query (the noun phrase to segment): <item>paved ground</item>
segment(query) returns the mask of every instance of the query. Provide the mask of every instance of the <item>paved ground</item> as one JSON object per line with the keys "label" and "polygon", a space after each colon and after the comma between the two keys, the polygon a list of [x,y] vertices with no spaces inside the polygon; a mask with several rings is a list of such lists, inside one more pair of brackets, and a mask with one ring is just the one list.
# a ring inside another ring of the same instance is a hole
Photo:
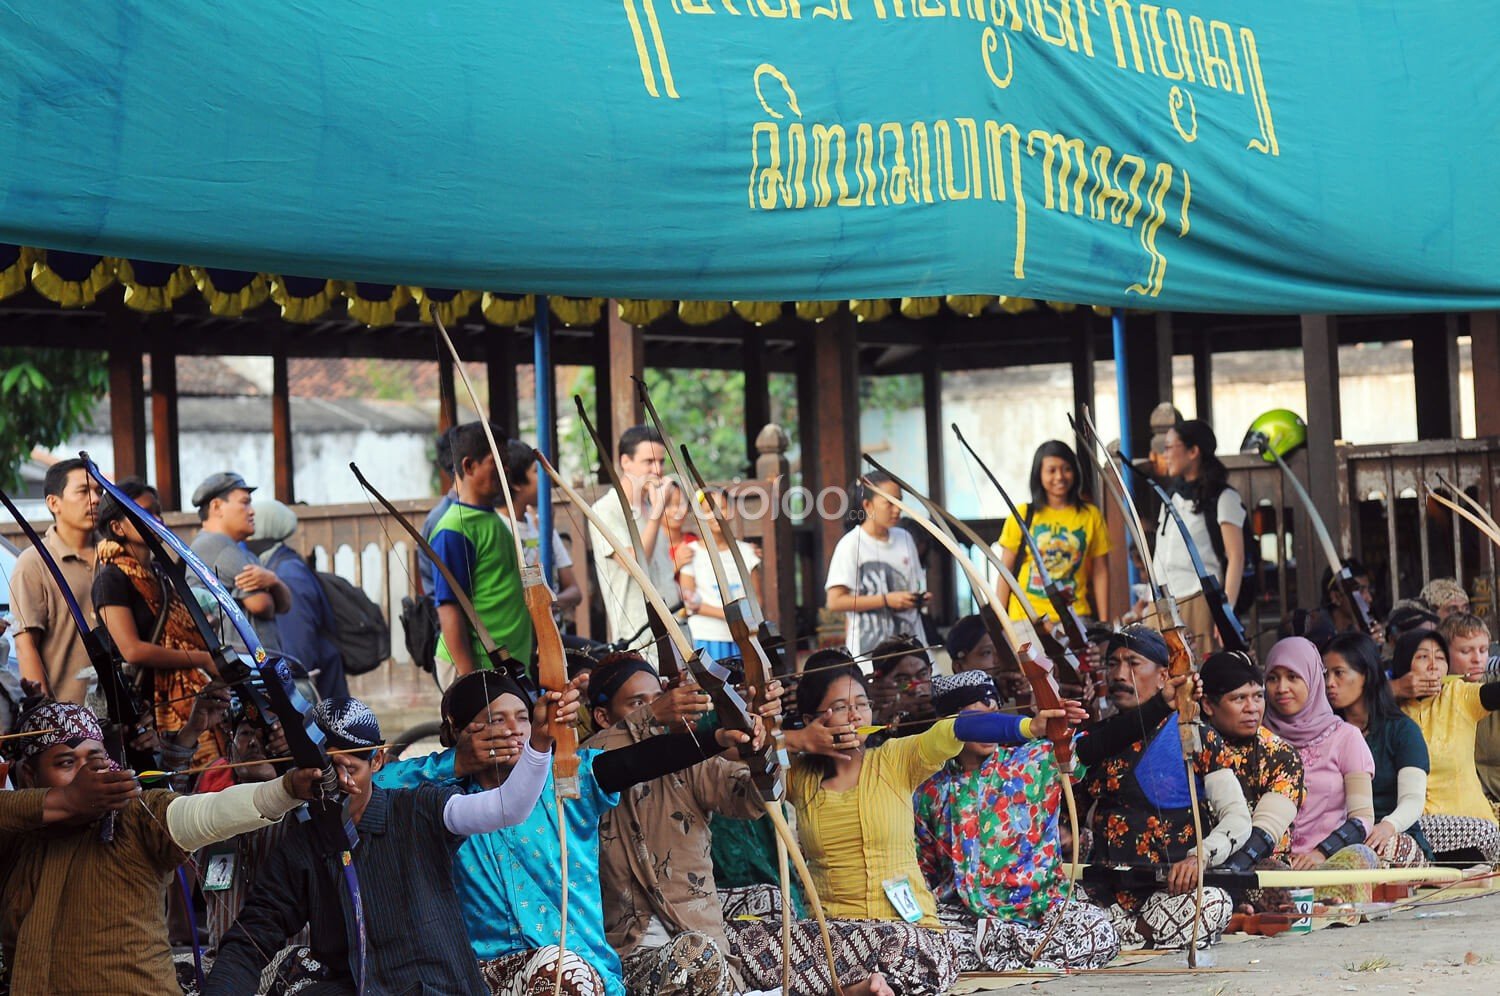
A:
{"label": "paved ground", "polygon": [[[1409,994],[1431,993],[1451,996],[1500,993],[1500,895],[1493,895],[1401,914],[1352,928],[1330,927],[1307,935],[1229,940],[1211,949],[1200,963],[1239,971],[1190,975],[1115,974],[1109,971],[1030,984],[1041,992],[1120,994],[1149,992],[1156,996],[1323,996],[1345,992]],[[1140,968],[1155,969],[1186,965],[1180,954],[1140,962]]]}

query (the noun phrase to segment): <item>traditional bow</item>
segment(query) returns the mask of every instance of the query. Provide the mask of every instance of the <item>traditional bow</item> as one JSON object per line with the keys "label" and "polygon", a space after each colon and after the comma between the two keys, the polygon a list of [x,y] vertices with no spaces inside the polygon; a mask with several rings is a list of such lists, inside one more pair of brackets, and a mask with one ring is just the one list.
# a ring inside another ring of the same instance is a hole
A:
{"label": "traditional bow", "polygon": [[[154,758],[148,753],[129,747],[148,708],[140,699],[133,684],[124,675],[121,661],[106,645],[96,630],[90,627],[61,570],[42,539],[5,492],[0,489],[0,500],[30,541],[57,586],[96,674],[99,689],[105,700],[108,717],[102,728],[106,753],[123,767],[138,771],[154,766]],[[113,819],[107,817],[101,827],[101,840],[112,840]]]}
{"label": "traditional bow", "polygon": [[[1009,508],[1019,527],[1019,531],[1031,555],[1034,575],[1044,579],[1044,591],[1063,631],[1069,648],[1083,653],[1089,644],[1083,624],[1074,607],[1074,600],[1051,575],[1039,546],[1028,529],[1018,508],[992,471],[979,456],[965,437],[957,424],[953,423],[951,427],[956,437],[972,459],[995,487]],[[1018,587],[1011,587],[1018,601],[1029,601]],[[1038,631],[1046,641],[1051,633],[1044,628]]]}
{"label": "traditional bow", "polygon": [[1480,503],[1439,472],[1436,476],[1440,486],[1444,487],[1457,497],[1462,504],[1457,503],[1441,494],[1425,481],[1423,483],[1424,491],[1436,501],[1467,521],[1496,545],[1500,547],[1500,525]]}
{"label": "traditional bow", "polygon": [[[627,493],[607,446],[589,417],[581,395],[574,395],[574,401],[581,421],[599,453],[600,465],[620,503],[623,517],[631,543],[632,552],[637,563],[645,563],[644,543]],[[686,665],[677,646],[668,636],[667,623],[652,601],[646,598],[648,626],[652,634],[660,676],[666,678],[669,685],[680,683]]]}
{"label": "traditional bow", "polygon": [[[720,595],[725,619],[742,659],[746,683],[753,688],[752,707],[758,714],[768,702],[767,690],[772,670],[768,656],[752,626],[760,627],[750,613],[748,597],[753,594],[753,580],[736,542],[715,502],[707,495],[707,485],[694,466],[685,444],[680,451],[695,483],[694,493],[686,501],[706,550]],[[759,751],[745,755],[754,781],[766,809],[776,808],[780,815],[787,756],[779,716],[770,716],[768,744]],[[790,942],[791,920],[788,854],[784,841],[778,836],[777,854],[779,885],[782,902],[783,990],[790,989]],[[741,597],[735,598],[723,566],[721,553],[713,533],[697,508],[701,499],[708,507],[728,544],[741,584]],[[661,436],[668,457],[680,481],[684,478],[666,429],[653,404],[644,380],[636,378],[637,389],[645,410]]]}
{"label": "traditional bow", "polygon": [[[1068,418],[1081,444],[1095,464],[1121,510],[1124,522],[1134,541],[1146,574],[1169,655],[1169,674],[1174,677],[1189,676],[1197,672],[1196,662],[1185,638],[1185,630],[1176,599],[1162,587],[1155,569],[1143,524],[1120,470],[1099,438],[1088,411],[1083,409],[1081,425]],[[1187,960],[1190,967],[1197,967],[1197,947],[1203,900],[1205,863],[1204,840],[1194,763],[1201,746],[1198,723],[1198,708],[1192,681],[1185,681],[1178,689],[1176,699],[1178,729],[1188,786],[1194,832],[1197,875],[1194,918]]]}
{"label": "traditional bow", "polygon": [[[713,699],[722,726],[748,733],[753,732],[753,723],[743,700],[728,682],[728,673],[710,660],[705,661],[702,651],[695,649],[670,612],[666,604],[630,551],[578,492],[565,481],[543,454],[535,452],[536,459],[558,488],[595,528],[666,622],[668,636],[700,685]],[[813,880],[784,816],[776,806],[766,805],[766,813],[787,848],[789,856],[800,877],[819,927],[835,990],[842,993],[831,938]]]}
{"label": "traditional bow", "polygon": [[1269,446],[1265,436],[1257,431],[1246,440],[1247,448],[1260,453],[1263,459],[1275,462],[1282,472],[1303,506],[1312,525],[1333,577],[1332,582],[1338,585],[1344,596],[1357,626],[1366,635],[1375,637],[1378,630],[1368,599],[1358,585],[1353,573],[1340,554],[1323,519],[1306,488],[1278,453]]}
{"label": "traditional bow", "polygon": [[1206,569],[1198,548],[1185,521],[1167,491],[1152,477],[1128,460],[1120,463],[1143,480],[1154,490],[1164,508],[1175,522],[1198,577],[1200,587],[1225,649],[1249,654],[1250,648],[1243,626],[1237,617],[1217,576]]}
{"label": "traditional bow", "polygon": [[[540,564],[527,566],[519,533],[519,524],[505,467],[505,460],[458,353],[440,317],[434,312],[435,326],[441,341],[446,347],[473,406],[491,451],[499,477],[525,596],[525,604],[532,624],[537,656],[537,681],[542,690],[562,693],[568,684],[564,650],[553,609],[555,597],[543,575]],[[554,994],[560,994],[566,955],[569,879],[566,820],[563,811],[563,799],[579,799],[577,741],[577,728],[571,723],[558,720],[554,712],[549,714],[549,728],[554,742],[553,771],[561,866],[561,890],[559,948]],[[550,542],[550,537],[542,537],[539,542]]]}
{"label": "traditional bow", "polygon": [[[977,571],[952,534],[940,525],[944,519],[965,530],[977,547],[993,556],[987,545],[963,523],[950,515],[937,504],[877,464],[867,453],[864,460],[888,475],[899,489],[916,497],[933,518],[920,517],[907,503],[888,494],[883,496],[907,515],[947,549],[966,576],[978,603],[980,619],[996,648],[1007,647],[1031,689],[1035,709],[1061,711],[1064,707],[1050,672],[1037,659],[1033,642],[1018,635],[993,588]],[[1052,743],[1059,774],[1059,781],[1072,831],[1072,868],[1080,864],[1080,828],[1076,802],[1071,783],[1074,769],[1073,732],[1065,716],[1048,719],[1045,736]],[[1062,918],[1060,912],[1029,956],[1034,962],[1050,940]],[[1073,899],[1071,879],[1064,902],[1064,913]],[[992,561],[1008,579],[1009,572],[996,558]],[[867,479],[862,479],[866,487],[875,488]]]}
{"label": "traditional bow", "polygon": [[[312,716],[312,709],[295,686],[285,660],[268,654],[242,610],[217,577],[185,543],[155,517],[149,515],[105,477],[86,453],[79,453],[87,472],[119,503],[158,562],[163,566],[215,660],[219,676],[252,705],[263,725],[269,726],[271,715],[278,717],[296,766],[321,770],[322,797],[297,809],[299,819],[308,823],[321,855],[338,861],[350,900],[355,932],[355,972],[359,994],[364,992],[366,977],[367,934],[359,882],[352,855],[359,838],[348,812],[348,801],[325,747],[325,738]],[[244,642],[256,667],[251,666],[221,640],[199,606],[185,574],[188,568],[199,578]],[[165,552],[168,548],[177,556],[175,561]]]}

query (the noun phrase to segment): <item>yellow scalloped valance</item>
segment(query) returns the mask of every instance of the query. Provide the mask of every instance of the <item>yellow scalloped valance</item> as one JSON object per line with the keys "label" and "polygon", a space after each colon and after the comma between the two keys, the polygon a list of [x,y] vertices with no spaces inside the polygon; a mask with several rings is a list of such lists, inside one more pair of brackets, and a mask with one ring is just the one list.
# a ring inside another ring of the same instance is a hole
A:
{"label": "yellow scalloped valance", "polygon": [[493,292],[484,292],[481,301],[481,310],[486,320],[493,324],[501,326],[514,326],[533,318],[535,313],[535,295],[510,295]]}
{"label": "yellow scalloped valance", "polygon": [[646,326],[671,313],[674,302],[668,300],[646,299],[617,299],[617,313],[620,319],[633,326]]}
{"label": "yellow scalloped valance", "polygon": [[734,312],[746,321],[758,326],[767,324],[779,320],[782,314],[782,302],[776,301],[733,301],[731,305]]}
{"label": "yellow scalloped valance", "polygon": [[434,310],[445,326],[454,324],[460,319],[467,316],[480,296],[478,292],[430,289],[419,287],[411,287],[410,291],[418,306],[419,319],[426,324],[432,324]]}
{"label": "yellow scalloped valance", "polygon": [[93,304],[99,293],[115,282],[115,260],[111,258],[42,250],[32,266],[31,285],[43,296],[65,308],[81,308]]}
{"label": "yellow scalloped valance", "polygon": [[284,320],[296,323],[309,323],[322,317],[330,308],[333,300],[341,294],[341,282],[323,279],[286,276],[271,276],[270,298],[281,308],[281,315]]}
{"label": "yellow scalloped valance", "polygon": [[684,323],[696,326],[710,325],[721,320],[729,314],[730,306],[728,302],[720,301],[680,301],[678,305],[679,316]]}
{"label": "yellow scalloped valance", "polygon": [[565,326],[591,326],[599,321],[605,301],[604,298],[593,297],[585,298],[563,297],[549,297],[551,310]]}
{"label": "yellow scalloped valance", "polygon": [[0,300],[19,292],[28,285],[28,271],[35,260],[35,251],[27,247],[5,245],[0,247]]}
{"label": "yellow scalloped valance", "polygon": [[889,299],[862,299],[849,301],[849,308],[859,322],[875,322],[883,320],[891,315],[892,307]]}
{"label": "yellow scalloped valance", "polygon": [[188,267],[138,262],[121,258],[116,264],[116,276],[124,288],[123,304],[134,310],[150,314],[169,312],[177,300],[194,288],[194,280]]}
{"label": "yellow scalloped valance", "polygon": [[938,297],[916,297],[914,298],[902,298],[900,304],[900,313],[905,317],[912,319],[926,318],[935,316],[942,308],[942,299]]}
{"label": "yellow scalloped valance", "polygon": [[200,294],[207,303],[211,314],[223,317],[238,317],[262,304],[270,297],[271,279],[265,274],[194,267],[191,272]]}

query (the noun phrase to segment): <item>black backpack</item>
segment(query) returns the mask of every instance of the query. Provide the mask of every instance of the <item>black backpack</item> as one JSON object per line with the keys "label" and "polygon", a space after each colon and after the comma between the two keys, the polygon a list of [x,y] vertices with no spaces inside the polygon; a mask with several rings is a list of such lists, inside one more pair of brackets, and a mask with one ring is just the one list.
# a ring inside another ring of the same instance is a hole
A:
{"label": "black backpack", "polygon": [[435,673],[436,662],[435,651],[441,631],[441,626],[436,603],[432,596],[420,591],[402,598],[400,617],[403,626],[405,646],[415,666],[430,674]]}
{"label": "black backpack", "polygon": [[340,651],[345,672],[355,676],[373,670],[391,656],[391,636],[389,627],[380,608],[362,589],[336,574],[325,572],[315,572],[330,606],[334,630],[327,634]]}
{"label": "black backpack", "polygon": [[[1241,509],[1246,513],[1242,523],[1243,535],[1243,545],[1245,556],[1241,583],[1233,609],[1236,615],[1243,617],[1252,607],[1254,602],[1261,592],[1263,562],[1261,555],[1259,538],[1253,531],[1252,519],[1241,499]],[[1203,498],[1200,503],[1209,522],[1208,532],[1211,546],[1221,565],[1227,566],[1228,560],[1221,529],[1217,527],[1214,511],[1223,490]]]}

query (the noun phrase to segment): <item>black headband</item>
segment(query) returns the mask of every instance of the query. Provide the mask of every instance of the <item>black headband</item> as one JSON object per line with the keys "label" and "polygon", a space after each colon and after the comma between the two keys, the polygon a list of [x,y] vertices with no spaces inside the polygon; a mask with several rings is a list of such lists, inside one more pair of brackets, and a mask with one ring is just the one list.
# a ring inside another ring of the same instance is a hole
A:
{"label": "black headband", "polygon": [[1169,662],[1169,652],[1165,641],[1159,632],[1145,625],[1133,624],[1113,634],[1109,640],[1105,656],[1107,660],[1118,649],[1123,647],[1140,656],[1147,658],[1159,666],[1167,666]]}
{"label": "black headband", "polygon": [[622,655],[607,658],[591,672],[588,690],[590,706],[594,708],[608,708],[615,694],[636,674],[645,673],[657,678],[657,672],[642,658],[634,654]]}
{"label": "black headband", "polygon": [[532,703],[532,698],[518,681],[507,672],[485,669],[471,672],[455,680],[445,693],[442,701],[441,710],[443,716],[451,725],[455,732],[460,731],[486,710],[490,702],[501,695],[508,693],[514,695],[529,707]]}
{"label": "black headband", "polygon": [[1216,699],[1249,684],[1264,685],[1264,672],[1244,652],[1226,651],[1212,654],[1201,666],[1200,675],[1205,696]]}

